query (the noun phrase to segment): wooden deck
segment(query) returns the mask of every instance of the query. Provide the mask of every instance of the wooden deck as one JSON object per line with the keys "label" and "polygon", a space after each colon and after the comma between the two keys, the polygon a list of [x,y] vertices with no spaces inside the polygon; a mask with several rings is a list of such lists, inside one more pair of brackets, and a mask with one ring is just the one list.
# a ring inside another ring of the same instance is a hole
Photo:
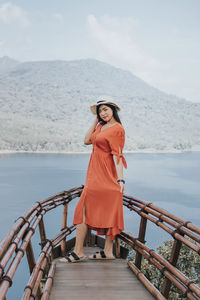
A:
{"label": "wooden deck", "polygon": [[[128,268],[126,260],[121,259],[117,259],[113,261],[98,260],[94,261],[89,259],[83,262],[70,264],[69,265],[56,261],[56,272],[50,298],[50,300],[77,299],[85,300],[92,299],[98,300],[103,299],[107,300],[118,299],[130,300],[149,299],[155,299],[137,278],[132,271]],[[98,251],[98,247],[85,247],[85,254],[88,255]]]}

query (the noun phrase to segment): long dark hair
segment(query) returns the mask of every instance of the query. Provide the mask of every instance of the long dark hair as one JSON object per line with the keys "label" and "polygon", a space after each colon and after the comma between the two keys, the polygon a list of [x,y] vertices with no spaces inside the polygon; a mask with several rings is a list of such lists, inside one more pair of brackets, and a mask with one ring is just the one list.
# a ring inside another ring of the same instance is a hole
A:
{"label": "long dark hair", "polygon": [[113,116],[115,120],[121,124],[121,121],[118,114],[116,107],[110,104],[102,104],[100,105],[99,104],[96,108],[96,110],[99,123],[100,121],[103,125],[104,124],[108,123],[106,122],[102,119],[101,118],[99,114],[99,110],[100,106],[102,105],[105,105],[111,108],[113,112]]}

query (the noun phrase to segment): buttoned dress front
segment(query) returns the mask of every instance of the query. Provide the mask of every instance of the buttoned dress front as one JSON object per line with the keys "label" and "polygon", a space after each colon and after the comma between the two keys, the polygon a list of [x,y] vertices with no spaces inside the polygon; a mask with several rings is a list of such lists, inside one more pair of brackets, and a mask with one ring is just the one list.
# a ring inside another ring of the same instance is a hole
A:
{"label": "buttoned dress front", "polygon": [[91,140],[93,145],[93,150],[89,162],[86,178],[85,185],[75,209],[73,224],[79,224],[83,222],[83,208],[85,203],[86,214],[85,221],[89,228],[97,231],[97,234],[107,234],[113,241],[116,235],[120,233],[124,229],[123,210],[123,193],[120,192],[120,186],[117,182],[117,172],[113,158],[113,154],[117,156],[117,165],[122,157],[122,162],[125,168],[127,168],[127,164],[123,154],[123,149],[125,141],[125,132],[123,126],[118,122],[113,125],[101,131],[102,125],[100,122],[91,136]]}

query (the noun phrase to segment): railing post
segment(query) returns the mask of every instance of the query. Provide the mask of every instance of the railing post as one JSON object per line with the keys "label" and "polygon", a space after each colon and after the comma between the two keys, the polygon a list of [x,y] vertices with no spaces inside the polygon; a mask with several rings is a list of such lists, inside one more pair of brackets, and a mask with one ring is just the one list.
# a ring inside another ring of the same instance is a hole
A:
{"label": "railing post", "polygon": [[43,217],[42,217],[39,223],[39,229],[41,241],[41,247],[43,248],[46,242],[46,235],[45,228],[44,224]]}
{"label": "railing post", "polygon": [[[62,229],[64,229],[67,225],[67,217],[68,209],[68,205],[67,203],[63,205],[63,210],[62,225]],[[61,255],[64,256],[66,255],[66,239],[63,239],[61,243]]]}
{"label": "railing post", "polygon": [[118,237],[117,236],[115,241],[116,243],[116,257],[119,258],[120,258],[120,238]]}
{"label": "railing post", "polygon": [[[170,257],[169,262],[171,264],[174,266],[176,266],[180,251],[181,250],[182,242],[178,240],[174,240],[174,241]],[[171,281],[167,278],[166,277],[163,283],[162,290],[162,294],[165,298],[169,298],[168,297],[170,291],[171,285]]]}
{"label": "railing post", "polygon": [[92,247],[95,246],[96,240],[96,238],[94,234],[92,234],[92,229],[90,228],[88,228],[85,240],[84,241],[84,246]]}
{"label": "railing post", "polygon": [[29,267],[30,273],[31,274],[34,268],[36,263],[35,260],[34,254],[31,241],[30,240],[26,249],[26,254]]}
{"label": "railing post", "polygon": [[92,229],[88,228],[84,243],[84,246],[91,246],[92,242],[92,239],[91,230]]}
{"label": "railing post", "polygon": [[[141,216],[141,220],[140,224],[139,233],[138,240],[143,243],[145,243],[145,240],[144,240],[146,232],[147,219],[146,218]],[[138,251],[136,254],[135,260],[135,264],[136,266],[139,270],[141,269],[142,253],[141,255]],[[145,212],[146,214],[148,213],[146,212]]]}

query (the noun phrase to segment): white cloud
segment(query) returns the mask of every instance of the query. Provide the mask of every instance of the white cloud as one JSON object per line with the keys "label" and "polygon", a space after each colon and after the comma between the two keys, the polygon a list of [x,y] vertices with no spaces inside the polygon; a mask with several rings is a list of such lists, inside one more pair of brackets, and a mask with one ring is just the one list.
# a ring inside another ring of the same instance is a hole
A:
{"label": "white cloud", "polygon": [[137,20],[131,19],[114,18],[107,15],[103,17],[98,20],[94,15],[89,15],[87,19],[88,24],[90,32],[97,47],[99,57],[105,61],[112,63],[120,67],[125,68],[131,71],[136,75],[148,82],[153,83],[160,73],[168,69],[168,65],[160,62],[159,60],[149,54],[147,48],[146,50],[142,49],[138,43],[134,39],[134,33],[138,26],[139,26],[139,22]]}
{"label": "white cloud", "polygon": [[[152,45],[148,45],[149,39],[145,41],[143,35],[141,35],[143,37],[142,44],[140,38],[140,27],[142,28],[142,24],[137,20],[129,18],[117,18],[106,15],[97,19],[94,15],[89,15],[87,18],[88,27],[95,47],[92,55],[96,58],[121,68],[128,70],[151,85],[168,93],[174,94],[192,101],[200,102],[200,91],[199,84],[195,78],[199,78],[199,58],[188,61],[188,55],[183,54],[180,61],[175,52],[175,56],[166,53],[166,49],[159,48],[161,41],[154,45],[154,49],[158,52],[166,55],[162,58],[156,58],[159,56],[152,54]],[[186,43],[179,38],[179,30],[174,27],[172,31],[177,40],[177,46],[185,50]],[[192,48],[197,49],[199,44],[194,47]],[[152,39],[152,43],[158,42]],[[167,45],[164,44],[167,49]]]}
{"label": "white cloud", "polygon": [[25,27],[29,25],[30,25],[30,23],[26,15],[26,12],[23,10],[18,6],[14,5],[10,2],[3,3],[5,4],[0,5],[0,20],[4,22],[6,24],[17,23]]}

